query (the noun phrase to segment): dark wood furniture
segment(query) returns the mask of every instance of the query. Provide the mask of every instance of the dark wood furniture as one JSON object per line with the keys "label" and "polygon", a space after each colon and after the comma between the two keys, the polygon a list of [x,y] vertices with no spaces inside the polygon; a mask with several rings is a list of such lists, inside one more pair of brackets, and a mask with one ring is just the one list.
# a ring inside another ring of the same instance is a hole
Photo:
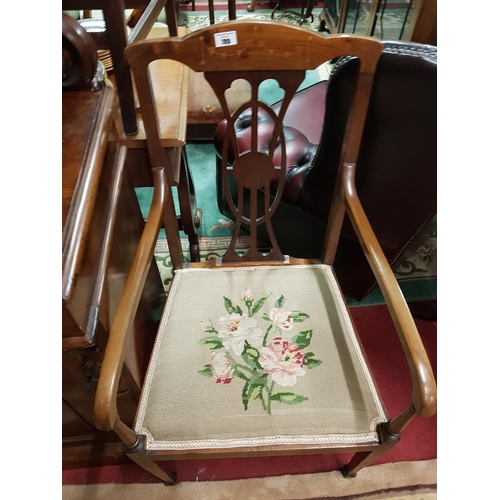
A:
{"label": "dark wood furniture", "polygon": [[[289,24],[249,20],[211,25],[183,38],[142,41],[127,47],[125,54],[132,67],[147,133],[155,189],[149,217],[112,327],[97,389],[95,416],[98,428],[116,433],[122,441],[130,458],[169,485],[175,482],[157,462],[187,458],[324,453],[355,453],[344,472],[351,478],[399,442],[402,431],[415,416],[432,415],[436,410],[436,387],[432,369],[411,314],[356,195],[355,170],[374,75],[383,45],[372,37],[323,35]],[[237,219],[233,238],[222,260],[184,265],[164,154],[158,136],[158,119],[147,75],[148,63],[158,59],[170,59],[184,63],[196,72],[203,72],[223,105],[228,125],[224,139],[222,165],[226,167],[231,154],[235,159],[230,168],[222,168],[222,183],[227,186],[231,178],[239,186],[239,198],[226,197]],[[286,149],[282,122],[289,102],[308,71],[331,59],[347,55],[358,57],[359,72],[338,168],[322,262],[285,257],[273,236],[272,217],[285,182]],[[414,386],[399,414],[388,416],[332,269],[345,211],[351,219],[388,304],[401,344],[386,347],[404,350]],[[134,426],[126,424],[116,403],[119,389],[117,384],[138,301],[160,227],[165,226],[175,274],[166,303]],[[239,77],[251,82],[251,138],[247,148],[238,150],[234,125],[246,107],[229,114],[224,91]],[[286,93],[278,115],[258,99],[258,86],[269,78],[276,79]],[[272,115],[274,128],[268,148],[260,144],[258,108]],[[242,226],[250,232],[250,244],[246,253],[234,249]],[[270,244],[265,248],[258,247],[257,225],[267,226]],[[262,204],[257,203],[257,191],[262,188],[267,195]],[[319,358],[307,350],[312,341]],[[309,381],[295,389],[298,377]]]}
{"label": "dark wood furniture", "polygon": [[[108,86],[96,91],[66,91],[62,93],[62,313],[62,421],[63,457],[67,462],[87,460],[94,454],[101,458],[118,451],[113,437],[100,432],[94,425],[93,410],[96,386],[111,324],[115,316],[118,297],[121,293],[144,223],[126,165],[127,148],[108,141],[113,115],[116,105],[116,90]],[[126,421],[133,422],[139,394],[165,294],[155,262],[145,276],[145,288],[139,299],[139,313],[134,323],[131,343],[126,353],[125,367],[120,380],[120,406]]]}
{"label": "dark wood furniture", "polygon": [[[113,61],[113,74],[110,80],[116,85],[119,101],[115,122],[116,130],[111,139],[133,151],[129,156],[134,187],[152,186],[151,173],[147,165],[146,141],[144,127],[140,114],[136,116],[136,110],[139,106],[133,87],[130,70],[123,56],[123,51],[127,44],[145,38],[152,38],[182,35],[187,33],[186,27],[177,27],[175,4],[174,0],[120,0],[116,2],[107,0],[64,0],[62,7],[66,10],[82,8],[103,10],[106,27],[106,33],[92,33],[97,48],[109,47]],[[162,118],[160,125],[160,136],[162,145],[166,152],[166,160],[170,166],[171,174],[170,181],[178,187],[180,208],[179,229],[185,232],[190,242],[190,256],[193,261],[199,260],[199,252],[197,231],[201,224],[201,212],[196,205],[195,192],[184,148],[186,139],[188,72],[181,64],[166,63],[152,66],[151,73],[153,85],[162,87],[161,97],[158,108]],[[127,40],[124,12],[125,7],[140,9],[145,6],[144,11]],[[165,6],[168,27],[152,27],[160,11]]]}
{"label": "dark wood furniture", "polygon": [[[106,26],[106,33],[95,34],[95,40],[98,49],[109,49],[112,57],[114,74],[118,91],[118,99],[122,116],[124,133],[128,135],[135,135],[137,131],[137,121],[133,91],[132,80],[129,67],[123,56],[124,49],[128,44],[146,37],[164,7],[170,36],[177,36],[177,18],[175,0],[62,0],[62,10],[102,10]],[[143,13],[128,37],[124,9],[141,9]]]}

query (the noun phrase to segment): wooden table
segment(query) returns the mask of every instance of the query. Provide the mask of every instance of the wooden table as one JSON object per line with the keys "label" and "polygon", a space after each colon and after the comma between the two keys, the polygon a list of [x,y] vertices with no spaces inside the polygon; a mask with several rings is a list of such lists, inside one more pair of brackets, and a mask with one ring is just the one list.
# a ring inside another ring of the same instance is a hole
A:
{"label": "wooden table", "polygon": [[[62,331],[63,451],[76,447],[95,451],[97,444],[104,445],[103,436],[93,425],[94,392],[112,321],[145,223],[126,166],[127,147],[108,141],[117,98],[115,88],[106,87],[97,91],[67,91],[62,94],[62,223],[63,228],[62,275]],[[129,349],[120,388],[120,404],[124,410],[128,423],[132,424],[139,394],[165,297],[165,293],[156,265],[153,261],[139,308],[139,315],[133,330],[134,339]]]}

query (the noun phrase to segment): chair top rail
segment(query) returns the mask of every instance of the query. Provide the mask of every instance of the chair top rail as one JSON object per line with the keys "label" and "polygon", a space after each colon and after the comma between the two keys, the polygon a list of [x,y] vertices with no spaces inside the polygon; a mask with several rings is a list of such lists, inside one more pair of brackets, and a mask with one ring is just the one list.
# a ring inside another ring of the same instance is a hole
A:
{"label": "chair top rail", "polygon": [[130,65],[139,68],[146,66],[154,60],[165,58],[176,60],[199,72],[216,71],[273,70],[312,70],[328,60],[345,55],[357,56],[361,61],[361,71],[374,71],[383,47],[381,42],[373,38],[360,35],[327,35],[315,32],[305,28],[271,21],[253,20],[243,20],[216,24],[193,32],[184,37],[173,37],[151,40],[141,40],[125,48],[125,55]]}

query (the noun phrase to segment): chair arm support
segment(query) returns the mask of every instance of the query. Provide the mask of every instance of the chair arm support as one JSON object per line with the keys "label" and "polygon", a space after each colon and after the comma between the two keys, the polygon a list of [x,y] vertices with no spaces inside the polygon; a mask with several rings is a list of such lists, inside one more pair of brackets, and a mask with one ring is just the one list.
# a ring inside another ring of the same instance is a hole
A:
{"label": "chair arm support", "polygon": [[117,393],[125,355],[137,309],[152,260],[155,246],[161,226],[166,204],[171,193],[166,180],[166,174],[163,168],[153,168],[154,192],[150,212],[133,261],[131,269],[118,305],[105,351],[95,397],[94,410],[95,425],[99,429],[105,431],[113,430],[119,421],[117,406]]}
{"label": "chair arm support", "polygon": [[411,404],[416,414],[422,416],[428,416],[435,413],[437,402],[437,392],[435,378],[427,355],[414,321],[407,304],[391,268],[379,244],[358,197],[355,182],[355,164],[345,164],[343,170],[343,184],[342,195],[348,215],[352,222],[361,245],[382,292],[399,336],[409,365],[413,383],[413,390]]}

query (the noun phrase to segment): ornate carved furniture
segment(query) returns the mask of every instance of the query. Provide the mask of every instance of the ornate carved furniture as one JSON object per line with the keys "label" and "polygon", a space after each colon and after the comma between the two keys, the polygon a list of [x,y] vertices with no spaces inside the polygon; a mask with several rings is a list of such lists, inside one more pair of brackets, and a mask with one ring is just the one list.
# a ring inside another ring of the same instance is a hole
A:
{"label": "ornate carved furniture", "polygon": [[[354,36],[325,36],[295,25],[247,20],[213,25],[184,37],[141,41],[127,47],[125,53],[133,71],[145,121],[155,189],[150,214],[116,314],[103,362],[96,395],[95,424],[104,431],[113,431],[122,439],[129,457],[169,485],[174,481],[156,462],[194,457],[349,452],[355,453],[345,470],[346,476],[354,476],[397,443],[404,428],[417,415],[432,415],[436,408],[436,387],[430,364],[408,308],[357,197],[354,179],[359,147],[374,74],[383,46],[378,40]],[[158,139],[157,119],[147,69],[151,62],[161,58],[179,61],[205,74],[221,102],[229,124],[223,145],[222,165],[227,166],[230,145],[237,158],[219,173],[225,186],[231,176],[238,184],[238,201],[227,199],[236,217],[236,231],[225,257],[205,263],[183,264],[169,177],[169,167]],[[338,169],[322,261],[308,261],[283,255],[273,235],[272,217],[283,191],[287,163],[282,121],[287,107],[306,73],[328,60],[349,54],[358,58],[360,65],[341,157],[331,159],[343,167]],[[387,414],[358,340],[355,328],[332,269],[339,233],[346,208],[366,252],[366,256],[384,292],[413,377],[413,393],[408,395],[407,408],[395,417]],[[168,294],[134,426],[126,425],[116,404],[119,379],[133,319],[158,234],[164,224],[175,272]],[[271,77],[285,90],[285,98],[278,115],[258,100],[258,85]],[[251,82],[251,100],[229,114],[224,91],[239,77]],[[246,150],[238,149],[233,125],[244,110],[252,109],[251,129],[255,134]],[[268,149],[259,148],[257,110],[271,115],[272,138]],[[250,233],[250,246],[245,253],[234,250],[238,232],[245,225]],[[268,248],[257,248],[257,225],[265,225],[270,235]],[[261,187],[267,195],[258,203],[257,190]],[[248,211],[242,200],[248,200]]]}
{"label": "ornate carved furniture", "polygon": [[[357,178],[359,195],[386,257],[392,266],[437,212],[437,48],[409,42],[384,42],[384,50],[377,68],[371,100],[360,150]],[[329,83],[323,82],[301,91],[293,98],[283,122],[288,161],[282,200],[276,211],[274,224],[276,239],[285,253],[306,258],[317,258],[321,255],[338,159],[341,153],[342,135],[348,116],[347,104],[352,97],[357,62],[352,58],[343,58],[335,63]],[[359,301],[377,284],[352,226],[347,219],[342,229],[335,266],[338,278],[345,292]],[[245,150],[252,135],[251,114],[248,110],[235,123],[237,148]],[[269,116],[259,116],[260,143],[264,149],[271,138]],[[222,147],[227,125],[223,121],[216,132],[215,141],[218,169],[221,169]],[[226,200],[224,184],[218,182],[219,210],[229,218],[236,218]],[[236,186],[228,185],[233,197],[237,197]],[[266,241],[266,233],[262,230],[258,237]]]}

